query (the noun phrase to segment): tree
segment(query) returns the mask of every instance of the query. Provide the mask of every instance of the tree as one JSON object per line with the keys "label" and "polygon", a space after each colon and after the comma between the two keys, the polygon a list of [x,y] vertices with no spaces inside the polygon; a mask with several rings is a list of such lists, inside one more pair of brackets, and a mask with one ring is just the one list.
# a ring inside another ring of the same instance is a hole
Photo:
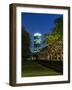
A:
{"label": "tree", "polygon": [[55,43],[56,41],[61,40],[62,40],[63,36],[63,19],[64,18],[60,17],[56,19],[55,22],[55,27],[53,29],[52,33],[43,35],[45,36],[45,41],[43,42],[47,45],[51,45]]}
{"label": "tree", "polygon": [[56,19],[55,22],[55,28],[53,28],[53,33],[57,33],[60,34],[60,39],[64,38],[63,37],[63,19],[64,18],[60,17]]}
{"label": "tree", "polygon": [[46,45],[51,45],[55,43],[57,41],[59,41],[57,40],[61,37],[60,36],[57,32],[56,34],[45,34],[45,39],[46,37],[45,42]]}
{"label": "tree", "polygon": [[30,45],[30,41],[31,43],[29,34],[26,30],[25,27],[22,27],[22,58],[27,58],[31,56]]}
{"label": "tree", "polygon": [[39,57],[39,59],[42,58],[49,60],[63,60],[63,19],[61,16],[59,19],[58,17],[55,21],[55,25],[52,30],[52,32],[44,34],[44,39],[45,37],[44,42],[44,44],[47,45],[43,48],[42,49],[40,52]]}

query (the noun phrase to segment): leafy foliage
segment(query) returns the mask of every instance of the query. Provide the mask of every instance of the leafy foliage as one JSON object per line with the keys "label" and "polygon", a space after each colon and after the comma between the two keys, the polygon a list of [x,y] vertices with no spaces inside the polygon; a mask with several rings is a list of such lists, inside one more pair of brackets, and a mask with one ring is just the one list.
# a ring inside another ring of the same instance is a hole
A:
{"label": "leafy foliage", "polygon": [[61,16],[59,19],[58,17],[55,21],[55,27],[53,29],[52,33],[48,34],[46,34],[44,35],[45,39],[44,43],[48,45],[52,45],[54,43],[59,40],[62,40],[63,36],[63,18]]}

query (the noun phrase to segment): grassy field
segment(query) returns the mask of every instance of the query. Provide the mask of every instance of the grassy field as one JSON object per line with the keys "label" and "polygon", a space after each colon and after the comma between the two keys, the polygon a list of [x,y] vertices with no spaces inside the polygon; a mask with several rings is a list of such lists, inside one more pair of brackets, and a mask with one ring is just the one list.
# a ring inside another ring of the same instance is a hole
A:
{"label": "grassy field", "polygon": [[37,62],[32,60],[33,61],[27,61],[23,63],[22,68],[22,77],[26,77],[37,76],[50,76],[55,75],[59,75],[61,74],[57,72],[52,69],[48,68],[43,66]]}

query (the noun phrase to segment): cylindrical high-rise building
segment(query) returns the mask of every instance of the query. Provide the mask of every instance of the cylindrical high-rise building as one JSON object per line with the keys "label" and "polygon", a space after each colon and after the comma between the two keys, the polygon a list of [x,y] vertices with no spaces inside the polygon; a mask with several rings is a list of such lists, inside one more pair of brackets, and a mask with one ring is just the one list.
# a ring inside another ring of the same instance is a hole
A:
{"label": "cylindrical high-rise building", "polygon": [[41,48],[41,38],[42,34],[38,33],[35,33],[34,36],[34,52],[39,52]]}

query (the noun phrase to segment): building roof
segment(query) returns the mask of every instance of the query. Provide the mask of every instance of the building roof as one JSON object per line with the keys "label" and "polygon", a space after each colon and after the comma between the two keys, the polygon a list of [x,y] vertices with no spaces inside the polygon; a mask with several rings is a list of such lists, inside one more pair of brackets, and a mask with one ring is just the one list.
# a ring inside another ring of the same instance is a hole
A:
{"label": "building roof", "polygon": [[42,34],[41,34],[37,32],[38,33],[34,33],[34,36],[42,36]]}

